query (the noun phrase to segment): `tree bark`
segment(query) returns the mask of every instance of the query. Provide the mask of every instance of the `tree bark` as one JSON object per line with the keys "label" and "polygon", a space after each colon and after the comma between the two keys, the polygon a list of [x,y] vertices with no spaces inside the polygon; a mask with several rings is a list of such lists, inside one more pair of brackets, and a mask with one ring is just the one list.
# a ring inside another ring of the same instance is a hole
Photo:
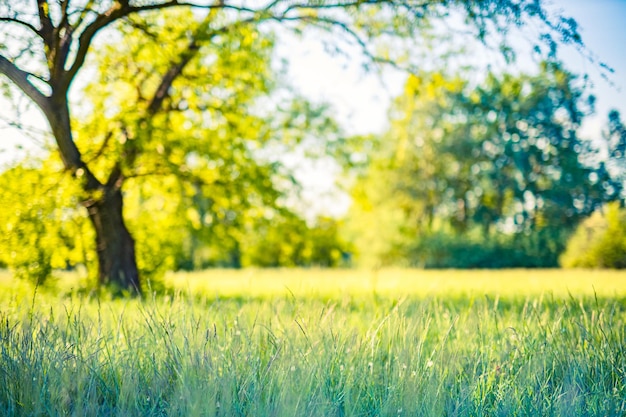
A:
{"label": "tree bark", "polygon": [[132,295],[141,295],[141,290],[135,254],[135,243],[124,222],[123,213],[123,196],[120,187],[106,187],[103,197],[86,203],[89,216],[96,233],[96,237],[98,264],[98,282],[100,286],[106,286],[115,293],[119,294],[128,293]]}

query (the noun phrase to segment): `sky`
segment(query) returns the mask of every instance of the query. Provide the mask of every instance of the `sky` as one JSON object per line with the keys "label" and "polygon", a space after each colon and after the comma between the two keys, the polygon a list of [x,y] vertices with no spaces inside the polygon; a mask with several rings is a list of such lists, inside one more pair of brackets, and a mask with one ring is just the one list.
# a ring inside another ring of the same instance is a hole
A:
{"label": "sky", "polygon": [[[387,109],[392,98],[401,92],[404,76],[392,71],[386,72],[382,80],[378,76],[365,74],[358,65],[342,60],[334,59],[325,54],[321,46],[314,43],[305,46],[287,42],[286,46],[292,55],[289,79],[303,93],[314,99],[328,101],[333,105],[336,116],[350,134],[358,134],[384,131],[387,120]],[[601,78],[599,69],[571,48],[565,48],[562,56],[569,70],[576,73],[589,73],[594,85],[593,93],[597,96],[597,115],[587,119],[582,131],[585,137],[598,137],[606,120],[609,109],[618,108],[626,118],[626,34],[626,0],[552,0],[550,8],[554,10],[562,9],[565,14],[575,18],[580,26],[584,42],[592,53],[615,70],[609,82]],[[0,166],[24,152],[16,150],[19,145],[27,151],[38,150],[38,145],[15,129],[0,125]],[[332,175],[313,175],[304,171],[302,178],[311,191],[314,200],[323,207],[332,203],[332,195],[329,199],[319,198],[320,193],[330,192],[332,188]],[[36,110],[24,114],[24,122],[44,129],[48,127]],[[317,166],[310,166],[307,171],[333,170],[333,166],[326,161]],[[0,101],[0,118],[5,119],[10,114],[6,101]]]}
{"label": "sky", "polygon": [[608,77],[613,85],[600,77],[598,69],[588,62],[576,52],[571,49],[564,51],[563,57],[571,71],[578,73],[588,72],[595,84],[594,93],[597,98],[596,115],[588,120],[582,132],[592,137],[599,134],[602,127],[606,122],[609,109],[618,109],[622,115],[623,120],[626,116],[626,0],[560,0],[554,3],[580,24],[583,40],[587,46],[597,57],[616,71]]}
{"label": "sky", "polygon": [[[385,128],[387,119],[386,111],[390,100],[401,92],[404,77],[389,70],[382,84],[376,75],[363,74],[357,65],[346,65],[345,61],[334,60],[325,54],[321,46],[313,44],[304,49],[296,44],[289,44],[293,54],[297,55],[297,59],[293,59],[290,76],[303,92],[316,99],[327,100],[335,105],[336,114],[350,133],[364,133],[380,131]],[[548,3],[553,11],[563,10],[563,15],[573,17],[579,24],[585,44],[598,60],[607,64],[616,71],[609,76],[609,82],[603,79],[598,65],[591,63],[572,47],[562,47],[560,54],[569,70],[578,74],[588,73],[594,84],[593,92],[597,97],[597,112],[603,124],[610,108],[618,108],[626,117],[626,0],[553,0]],[[600,120],[589,120],[586,131],[593,136],[598,135]]]}

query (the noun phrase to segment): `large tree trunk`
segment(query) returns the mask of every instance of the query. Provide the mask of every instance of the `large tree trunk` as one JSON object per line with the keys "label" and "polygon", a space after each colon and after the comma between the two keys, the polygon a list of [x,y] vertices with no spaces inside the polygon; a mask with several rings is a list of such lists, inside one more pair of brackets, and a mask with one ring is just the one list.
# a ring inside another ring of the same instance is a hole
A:
{"label": "large tree trunk", "polygon": [[98,180],[83,161],[81,155],[72,138],[69,113],[65,96],[61,96],[56,104],[45,109],[64,164],[69,170],[82,179],[82,186],[87,195],[98,195],[84,202],[96,233],[96,245],[98,261],[98,284],[109,288],[115,293],[126,293],[134,295],[141,294],[138,270],[136,262],[134,241],[125,225],[123,217],[123,196],[121,190],[122,175],[117,167],[113,170],[107,183],[103,184]]}
{"label": "large tree trunk", "polygon": [[94,227],[96,234],[97,253],[99,266],[98,281],[100,286],[105,286],[118,293],[126,292],[135,295],[141,294],[138,271],[136,262],[134,241],[124,222],[123,215],[123,196],[119,187],[107,187],[103,197],[97,200],[86,204],[90,219]]}

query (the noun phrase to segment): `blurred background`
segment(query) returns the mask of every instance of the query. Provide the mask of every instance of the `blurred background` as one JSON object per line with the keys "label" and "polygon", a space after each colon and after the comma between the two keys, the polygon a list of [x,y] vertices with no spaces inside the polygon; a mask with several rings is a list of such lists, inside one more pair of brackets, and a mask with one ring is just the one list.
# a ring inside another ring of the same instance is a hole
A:
{"label": "blurred background", "polygon": [[[415,54],[425,58],[409,73],[393,66],[370,65],[353,44],[334,50],[310,33],[295,35],[281,31],[237,34],[238,44],[225,39],[212,53],[210,70],[206,62],[189,71],[216,84],[211,91],[200,85],[176,91],[182,111],[163,121],[158,133],[143,144],[144,155],[124,184],[125,218],[137,243],[137,262],[142,275],[158,277],[166,271],[227,267],[373,267],[394,266],[432,268],[626,267],[625,159],[626,145],[626,54],[625,1],[560,1],[547,4],[550,11],[575,18],[586,48],[563,45],[549,60],[532,48],[523,30],[511,30],[511,51],[494,50],[480,41],[457,43],[445,25],[455,25],[454,16],[433,30],[435,40]],[[18,276],[44,282],[58,268],[92,276],[97,272],[93,233],[75,184],[68,181],[42,115],[4,83],[5,97],[1,100],[0,267],[11,269]],[[111,145],[103,127],[132,118],[132,110],[124,107],[138,85],[166,54],[140,48],[135,25],[108,43],[102,41],[72,93],[77,121],[73,126],[83,154],[103,169],[109,165],[101,150]],[[210,95],[214,101],[198,106],[193,99]]]}

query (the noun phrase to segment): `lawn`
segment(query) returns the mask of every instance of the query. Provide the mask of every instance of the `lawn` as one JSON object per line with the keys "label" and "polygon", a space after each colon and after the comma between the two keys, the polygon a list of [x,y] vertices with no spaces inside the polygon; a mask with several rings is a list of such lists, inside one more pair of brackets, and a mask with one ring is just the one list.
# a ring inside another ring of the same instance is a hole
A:
{"label": "lawn", "polygon": [[79,289],[85,285],[71,275],[61,277],[52,288],[36,288],[11,278],[8,273],[0,274],[0,415],[327,416],[626,416],[626,273],[605,271],[531,270],[490,271],[346,270],[218,270],[209,272],[167,275],[164,283],[168,290],[148,294],[144,300],[100,299]]}

